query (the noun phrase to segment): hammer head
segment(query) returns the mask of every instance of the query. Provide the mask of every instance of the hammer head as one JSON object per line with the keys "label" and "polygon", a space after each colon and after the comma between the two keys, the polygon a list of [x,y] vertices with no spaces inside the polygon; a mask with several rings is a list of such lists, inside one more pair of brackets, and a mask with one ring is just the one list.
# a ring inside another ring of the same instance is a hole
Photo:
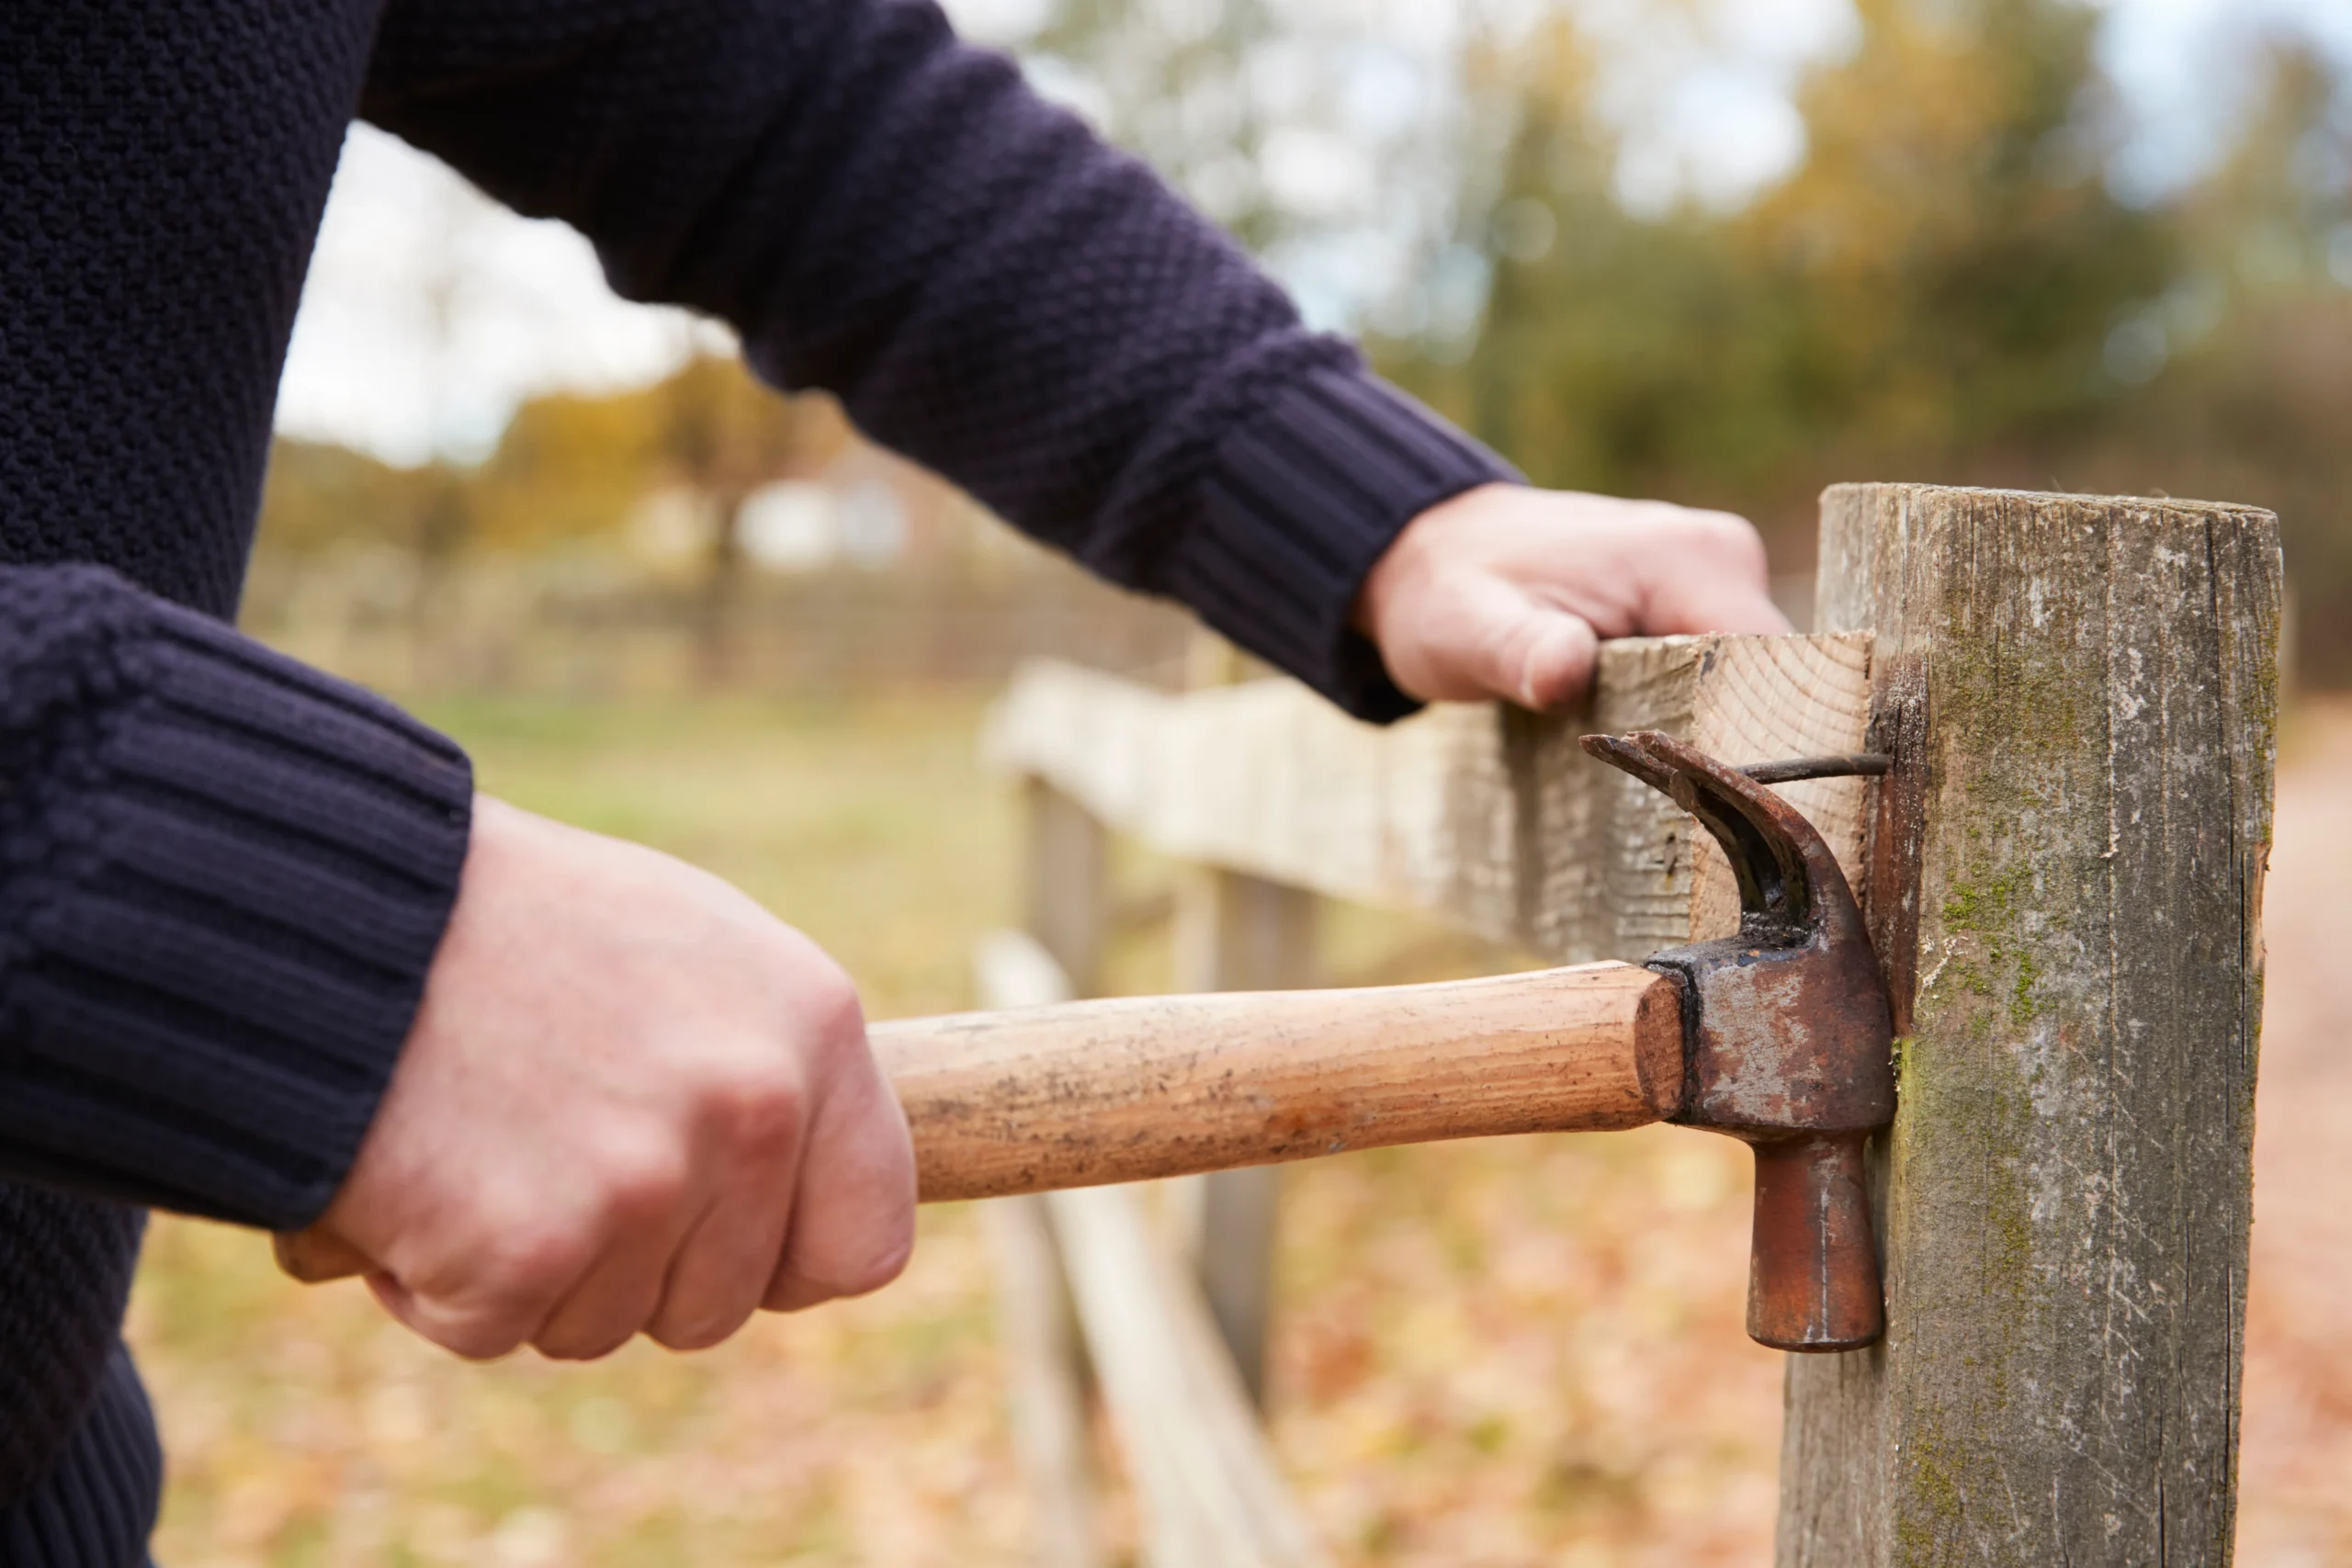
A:
{"label": "hammer head", "polygon": [[1865,1186],[1863,1147],[1870,1132],[1891,1122],[1894,1109],[1891,1017],[1883,976],[1849,886],[1822,838],[1793,807],[1755,780],[1659,732],[1583,738],[1586,750],[1670,795],[1722,845],[1738,883],[1743,915],[1738,935],[1655,953],[1647,965],[1683,982],[1685,1030],[1684,1096],[1669,1121],[1722,1132],[1749,1143],[1757,1159],[1757,1191],[1747,1329],[1758,1342],[1790,1351],[1847,1350],[1874,1342],[1883,1328],[1883,1293]]}

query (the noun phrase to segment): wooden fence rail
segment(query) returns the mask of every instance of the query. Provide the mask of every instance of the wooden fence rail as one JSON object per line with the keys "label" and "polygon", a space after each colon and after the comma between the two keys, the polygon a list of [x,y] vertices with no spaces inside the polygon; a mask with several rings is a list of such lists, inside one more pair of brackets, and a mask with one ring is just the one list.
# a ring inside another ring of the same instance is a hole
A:
{"label": "wooden fence rail", "polygon": [[[1020,670],[983,735],[984,754],[1000,769],[1048,783],[1103,824],[1172,854],[1336,897],[1438,912],[1479,933],[1560,962],[1639,957],[1690,935],[1695,893],[1702,927],[1736,921],[1736,904],[1717,852],[1662,795],[1584,756],[1576,740],[1589,730],[1664,729],[1732,762],[1859,750],[1869,722],[1869,638],[1849,635],[1785,637],[1713,636],[1624,640],[1603,645],[1594,701],[1586,714],[1542,719],[1498,706],[1442,705],[1385,730],[1353,723],[1300,687],[1274,680],[1171,697],[1072,666],[1037,663]],[[1848,778],[1788,784],[1782,791],[1812,818],[1851,872],[1860,870],[1866,781]]]}
{"label": "wooden fence rail", "polygon": [[[1823,831],[1865,902],[1896,1008],[1900,1113],[1872,1151],[1890,1329],[1869,1351],[1791,1359],[1778,1554],[1782,1568],[1949,1564],[2226,1564],[2233,1537],[2238,1382],[2251,1191],[2251,1112],[2260,990],[2259,897],[2269,831],[2280,575],[2275,519],[2250,508],[1907,486],[1858,486],[1826,495],[1817,635],[1683,637],[1606,644],[1590,711],[1551,720],[1491,707],[1442,707],[1384,731],[1351,723],[1298,688],[1272,681],[1167,696],[1066,665],[1023,669],[990,718],[987,755],[1026,784],[1031,817],[1028,931],[1070,992],[1096,987],[1106,828],[1210,868],[1192,884],[1195,987],[1298,984],[1306,892],[1422,908],[1554,961],[1629,958],[1734,926],[1736,905],[1715,848],[1657,794],[1584,758],[1574,739],[1589,729],[1664,728],[1731,762],[1874,748],[1894,753],[1893,775],[1782,786]],[[1146,1354],[1097,1313],[1159,1319],[1167,1365],[1194,1365],[1208,1337],[1169,1325],[1216,1323],[1238,1368],[1159,1379],[1157,1430],[1131,1438],[1155,1564],[1316,1562],[1245,1413],[1262,1337],[1268,1185],[1259,1194],[1217,1307],[1106,1199],[1054,1200],[1050,1224],[1108,1399],[1136,1404],[1104,1358]],[[1164,1453],[1169,1430],[1227,1450],[1227,1468]]]}

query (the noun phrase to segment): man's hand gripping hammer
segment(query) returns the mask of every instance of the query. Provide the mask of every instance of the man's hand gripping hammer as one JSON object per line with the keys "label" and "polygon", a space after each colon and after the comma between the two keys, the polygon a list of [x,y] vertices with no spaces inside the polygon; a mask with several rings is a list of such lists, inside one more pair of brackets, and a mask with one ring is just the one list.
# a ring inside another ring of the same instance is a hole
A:
{"label": "man's hand gripping hammer", "polygon": [[[1370,1147],[1518,1132],[1622,1130],[1663,1120],[1723,1132],[1751,1144],[1758,1166],[1748,1330],[1761,1344],[1802,1352],[1855,1348],[1879,1337],[1883,1308],[1864,1183],[1863,1142],[1894,1114],[1890,1014],[1881,973],[1847,882],[1817,832],[1759,780],[1862,770],[1857,758],[1736,771],[1661,734],[1586,738],[1587,750],[1671,795],[1722,844],[1738,881],[1743,914],[1738,936],[1657,953],[1642,966],[1611,963],[1417,987],[1107,999],[877,1024],[870,1037],[910,1122],[924,1201],[989,1197],[1207,1171]],[[277,1238],[280,1264],[298,1279],[319,1280],[368,1270],[370,1262],[333,1234],[316,1228]]]}

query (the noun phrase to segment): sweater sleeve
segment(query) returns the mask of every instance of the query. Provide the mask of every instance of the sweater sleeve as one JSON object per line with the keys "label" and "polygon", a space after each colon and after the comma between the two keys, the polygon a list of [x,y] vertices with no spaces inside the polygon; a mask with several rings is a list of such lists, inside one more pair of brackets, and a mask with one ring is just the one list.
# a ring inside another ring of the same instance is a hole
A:
{"label": "sweater sleeve", "polygon": [[780,386],[831,389],[867,434],[949,476],[1004,516],[1120,583],[1182,599],[1226,634],[1368,717],[1410,710],[1346,618],[1365,573],[1404,523],[1449,494],[1513,474],[1501,460],[1373,376],[1346,342],[1306,331],[1283,292],[1147,169],[1030,92],[1007,58],[959,43],[931,0],[395,0],[386,13],[361,109],[368,118],[447,160],[519,211],[567,220],[595,242],[615,287],[631,298],[684,303],[733,322],[754,368]]}
{"label": "sweater sleeve", "polygon": [[357,1149],[402,1043],[458,884],[469,827],[470,770],[462,752],[376,698],[270,652],[208,618],[166,604],[94,567],[0,569],[0,1174],[272,1228],[306,1224],[326,1204]]}

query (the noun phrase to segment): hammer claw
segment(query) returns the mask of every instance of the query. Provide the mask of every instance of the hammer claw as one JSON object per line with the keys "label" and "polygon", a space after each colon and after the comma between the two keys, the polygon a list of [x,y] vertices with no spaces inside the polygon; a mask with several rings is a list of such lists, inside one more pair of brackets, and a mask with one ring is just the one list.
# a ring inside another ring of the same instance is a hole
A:
{"label": "hammer claw", "polygon": [[[1738,884],[1744,920],[1763,919],[1800,931],[1815,920],[1816,897],[1832,883],[1852,901],[1831,853],[1809,821],[1783,798],[1762,785],[1754,770],[1732,768],[1658,731],[1637,731],[1623,736],[1587,735],[1580,742],[1587,751],[1667,794],[1700,822],[1723,848]],[[1833,919],[1838,911],[1824,910]]]}

